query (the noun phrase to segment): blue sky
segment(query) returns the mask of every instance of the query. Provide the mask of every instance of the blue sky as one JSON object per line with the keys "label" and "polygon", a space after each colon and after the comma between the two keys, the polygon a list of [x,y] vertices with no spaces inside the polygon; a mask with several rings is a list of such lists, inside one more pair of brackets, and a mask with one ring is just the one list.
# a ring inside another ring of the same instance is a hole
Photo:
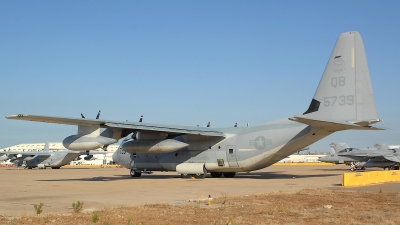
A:
{"label": "blue sky", "polygon": [[384,131],[346,131],[336,133],[312,145],[310,149],[329,152],[329,142],[346,142],[353,147],[367,147],[379,142],[400,146],[400,93],[399,89],[400,51],[400,2],[396,1],[153,1],[12,1],[2,0],[0,4],[0,71],[1,79],[0,112],[0,148],[22,143],[51,141],[57,142],[76,132],[77,128],[73,126],[6,120],[4,116],[18,113],[70,117],[79,117],[81,113],[93,119],[101,108],[103,119],[137,121],[142,114],[145,122],[182,125],[206,125],[209,120],[212,127],[230,127],[236,122],[241,126],[247,123],[253,125],[291,116],[307,110],[337,38],[343,32],[351,30],[359,31],[364,41],[378,113],[383,122],[376,125],[389,129]]}

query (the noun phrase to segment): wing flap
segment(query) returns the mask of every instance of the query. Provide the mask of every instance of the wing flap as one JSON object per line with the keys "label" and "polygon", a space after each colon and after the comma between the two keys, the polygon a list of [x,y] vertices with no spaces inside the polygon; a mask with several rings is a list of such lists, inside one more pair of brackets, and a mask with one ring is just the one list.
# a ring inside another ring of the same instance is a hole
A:
{"label": "wing flap", "polygon": [[215,136],[222,137],[224,136],[222,132],[209,129],[200,127],[180,126],[163,125],[138,123],[124,123],[106,122],[105,126],[114,128],[118,128],[135,130],[139,130],[154,131],[170,133],[181,134],[193,134],[207,136]]}

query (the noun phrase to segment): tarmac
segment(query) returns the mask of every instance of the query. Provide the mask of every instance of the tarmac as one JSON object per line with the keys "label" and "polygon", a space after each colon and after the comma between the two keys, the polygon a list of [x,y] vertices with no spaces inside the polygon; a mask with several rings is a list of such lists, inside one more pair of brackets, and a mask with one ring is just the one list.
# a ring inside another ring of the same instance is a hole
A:
{"label": "tarmac", "polygon": [[84,202],[84,211],[91,211],[100,210],[114,207],[160,203],[174,204],[201,199],[206,199],[209,194],[214,198],[225,196],[236,196],[267,193],[268,192],[297,191],[297,190],[323,188],[355,191],[400,192],[400,182],[372,185],[360,187],[341,187],[343,173],[350,172],[348,167],[344,165],[323,165],[319,166],[295,165],[281,165],[279,166],[271,166],[261,170],[248,173],[239,173],[233,178],[213,178],[209,175],[204,179],[185,179],[175,172],[155,172],[151,174],[144,174],[139,178],[132,178],[129,174],[129,170],[115,166],[107,166],[106,168],[77,166],[58,169],[32,169],[0,168],[0,178],[1,182],[0,195],[0,215],[11,216],[27,214],[34,214],[34,204],[44,203],[43,213],[72,213],[72,203],[79,201]]}

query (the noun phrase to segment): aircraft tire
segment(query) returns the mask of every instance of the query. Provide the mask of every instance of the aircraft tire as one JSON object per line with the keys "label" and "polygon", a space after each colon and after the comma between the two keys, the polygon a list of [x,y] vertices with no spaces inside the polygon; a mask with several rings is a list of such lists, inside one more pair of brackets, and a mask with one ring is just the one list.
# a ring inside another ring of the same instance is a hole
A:
{"label": "aircraft tire", "polygon": [[233,178],[235,176],[236,172],[226,172],[222,174],[225,176],[223,177],[228,178]]}
{"label": "aircraft tire", "polygon": [[207,173],[203,174],[193,174],[193,177],[197,179],[204,179],[206,177]]}
{"label": "aircraft tire", "polygon": [[181,178],[190,178],[190,175],[188,174],[181,174]]}
{"label": "aircraft tire", "polygon": [[220,172],[211,172],[211,177],[216,178],[218,178],[222,176],[222,173]]}
{"label": "aircraft tire", "polygon": [[141,173],[135,170],[131,169],[130,173],[131,177],[140,177],[141,175]]}

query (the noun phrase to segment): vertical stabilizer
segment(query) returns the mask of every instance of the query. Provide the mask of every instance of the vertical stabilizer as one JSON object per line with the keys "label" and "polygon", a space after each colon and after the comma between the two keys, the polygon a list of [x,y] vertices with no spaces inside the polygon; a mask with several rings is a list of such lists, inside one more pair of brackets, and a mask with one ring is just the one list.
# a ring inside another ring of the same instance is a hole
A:
{"label": "vertical stabilizer", "polygon": [[378,122],[378,118],[375,105],[368,67],[363,42],[359,33],[354,31],[343,33],[339,36],[314,96],[308,109],[304,114],[304,117],[316,120],[341,121],[347,121],[362,125]]}
{"label": "vertical stabilizer", "polygon": [[332,143],[330,144],[331,152],[335,155],[337,155],[338,152],[344,149],[349,148],[349,147],[346,143],[342,143],[336,144],[337,143]]}
{"label": "vertical stabilizer", "polygon": [[49,152],[49,144],[47,141],[44,146],[43,152]]}
{"label": "vertical stabilizer", "polygon": [[374,147],[378,150],[382,150],[380,151],[384,150],[388,150],[391,148],[386,144],[375,144]]}

